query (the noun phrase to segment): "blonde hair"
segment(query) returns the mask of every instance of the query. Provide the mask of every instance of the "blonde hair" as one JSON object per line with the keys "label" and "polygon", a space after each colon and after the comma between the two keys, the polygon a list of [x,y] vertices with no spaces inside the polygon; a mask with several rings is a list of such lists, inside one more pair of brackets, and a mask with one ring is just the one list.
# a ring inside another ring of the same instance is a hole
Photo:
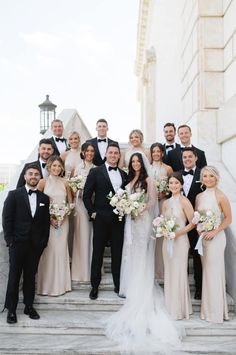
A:
{"label": "blonde hair", "polygon": [[51,156],[47,161],[47,163],[46,167],[49,172],[50,172],[51,167],[54,162],[57,161],[60,163],[61,167],[61,172],[59,176],[61,176],[61,178],[64,174],[65,169],[64,167],[64,163],[60,157],[56,155]]}
{"label": "blonde hair", "polygon": [[203,167],[201,170],[200,177],[200,181],[203,182],[203,177],[204,171],[207,171],[213,175],[216,179],[216,184],[218,184],[220,177],[220,175],[218,169],[216,167],[207,165],[208,166]]}
{"label": "blonde hair", "polygon": [[135,134],[137,134],[139,136],[141,144],[143,143],[144,137],[142,131],[138,129],[135,129],[131,131],[129,135],[129,140],[130,140],[132,135]]}
{"label": "blonde hair", "polygon": [[76,135],[79,141],[80,144],[80,136],[78,132],[77,131],[73,131],[69,133],[68,138],[69,140],[71,136]]}

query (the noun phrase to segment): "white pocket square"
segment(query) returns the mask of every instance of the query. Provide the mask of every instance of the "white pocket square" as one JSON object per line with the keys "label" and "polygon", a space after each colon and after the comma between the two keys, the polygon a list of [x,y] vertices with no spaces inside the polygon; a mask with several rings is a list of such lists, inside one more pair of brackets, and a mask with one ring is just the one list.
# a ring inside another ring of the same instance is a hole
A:
{"label": "white pocket square", "polygon": [[39,206],[42,207],[40,206],[45,206],[45,204],[44,203],[40,203]]}

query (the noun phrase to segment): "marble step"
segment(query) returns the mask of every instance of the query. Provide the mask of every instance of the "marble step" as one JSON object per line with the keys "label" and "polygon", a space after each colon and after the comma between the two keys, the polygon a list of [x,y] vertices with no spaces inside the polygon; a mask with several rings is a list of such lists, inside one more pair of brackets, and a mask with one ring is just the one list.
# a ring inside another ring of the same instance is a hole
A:
{"label": "marble step", "polygon": [[[13,325],[6,324],[6,314],[0,314],[0,338],[2,334],[27,334],[57,334],[58,336],[71,335],[96,335],[105,336],[105,322],[109,320],[111,313],[104,312],[82,311],[75,311],[56,310],[52,311],[40,311],[41,318],[38,320],[32,320],[21,312],[18,311],[18,323]],[[232,316],[229,321],[225,322],[222,324],[212,324],[200,320],[198,315],[192,315],[190,320],[184,320],[176,322],[177,325],[184,328],[187,336],[195,337],[199,336],[204,337],[218,336],[223,338],[226,337],[236,337],[236,317]]]}
{"label": "marble step", "polygon": [[[88,290],[81,289],[83,290],[74,290],[65,294],[61,296],[54,297],[44,296],[36,296],[34,304],[38,310],[65,310],[98,311],[103,311],[110,312],[118,310],[125,300],[117,296],[113,291],[107,290],[100,290],[97,300],[90,300]],[[195,300],[192,293],[192,300],[193,312],[200,312],[200,300]],[[234,312],[234,302],[232,298],[227,294],[228,302],[229,312]],[[20,296],[20,301],[18,306],[19,310],[23,308],[22,300],[22,296]]]}

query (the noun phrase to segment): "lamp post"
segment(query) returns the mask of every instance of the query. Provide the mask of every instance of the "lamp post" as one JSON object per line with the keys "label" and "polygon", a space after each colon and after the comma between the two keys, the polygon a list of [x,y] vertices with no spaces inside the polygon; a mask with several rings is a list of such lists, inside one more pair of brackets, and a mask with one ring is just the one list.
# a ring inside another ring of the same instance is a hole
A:
{"label": "lamp post", "polygon": [[40,133],[43,134],[45,133],[50,126],[52,121],[56,118],[56,109],[57,105],[53,104],[49,99],[49,95],[46,95],[46,100],[42,103],[39,105],[38,105],[40,109]]}

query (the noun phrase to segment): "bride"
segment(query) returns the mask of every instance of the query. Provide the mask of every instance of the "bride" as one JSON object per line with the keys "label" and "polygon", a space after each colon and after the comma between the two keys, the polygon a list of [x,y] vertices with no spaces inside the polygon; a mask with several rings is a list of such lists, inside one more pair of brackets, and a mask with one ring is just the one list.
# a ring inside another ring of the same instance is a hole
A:
{"label": "bride", "polygon": [[145,210],[134,219],[127,215],[125,227],[125,236],[123,250],[121,270],[120,289],[120,296],[126,296],[126,300],[124,306],[117,312],[111,316],[107,322],[106,331],[107,336],[121,345],[122,349],[132,351],[139,350],[148,351],[160,351],[168,353],[173,349],[180,344],[180,336],[165,310],[163,292],[159,285],[154,282],[154,263],[155,241],[150,237],[152,232],[152,221],[154,217],[154,213],[156,201],[156,191],[150,173],[150,166],[147,157],[138,151],[131,156],[129,163],[129,173],[128,177],[129,183],[125,188],[131,193],[144,190],[145,194],[146,205]]}

